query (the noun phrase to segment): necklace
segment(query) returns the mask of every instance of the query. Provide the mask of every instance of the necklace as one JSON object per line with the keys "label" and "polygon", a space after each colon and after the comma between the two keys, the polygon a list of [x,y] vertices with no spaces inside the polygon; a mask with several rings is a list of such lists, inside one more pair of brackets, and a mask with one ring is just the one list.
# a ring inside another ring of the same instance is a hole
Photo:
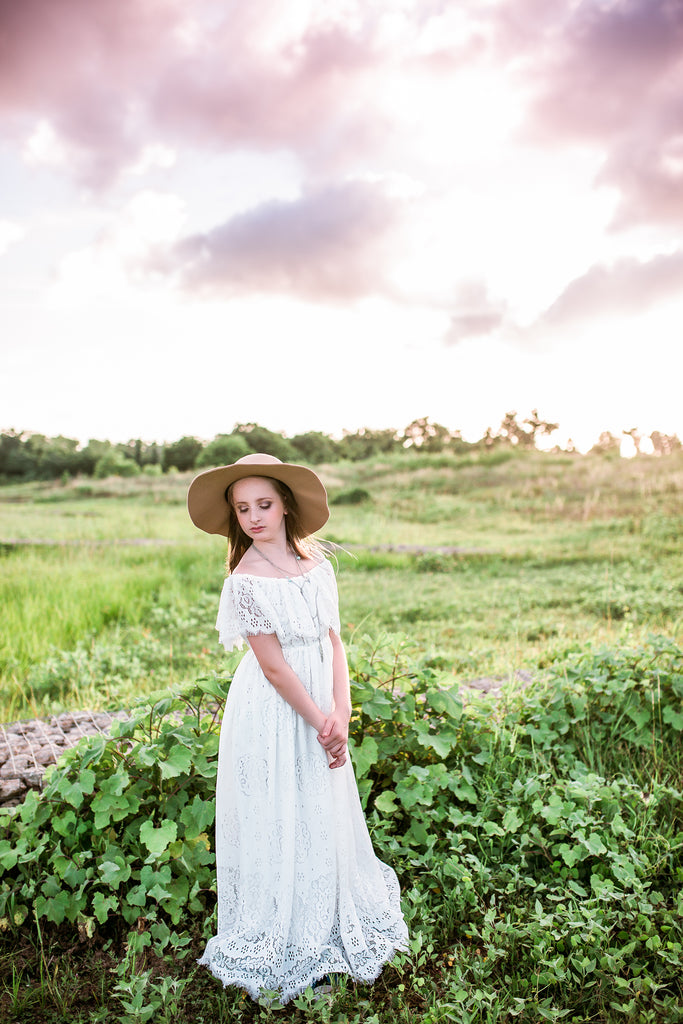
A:
{"label": "necklace", "polygon": [[[310,591],[305,590],[305,584],[309,582],[309,574],[304,572],[300,565],[301,556],[296,553],[288,543],[289,550],[296,560],[296,565],[299,579],[293,576],[287,571],[283,569],[275,563],[262,551],[252,542],[252,546],[260,556],[272,566],[286,578],[288,582],[292,583],[299,592],[304,600],[312,620],[315,622],[319,622],[318,595],[314,586],[313,590],[313,594],[315,601],[315,608],[312,612],[310,606],[307,594],[310,595]],[[321,661],[324,661],[324,655],[322,642],[322,638],[318,636],[317,643]]]}
{"label": "necklace", "polygon": [[[290,581],[296,585],[298,581],[295,577],[286,570],[282,568],[275,563],[258,547],[252,541],[252,546],[260,556],[280,572]],[[303,577],[303,583],[305,583],[307,577],[301,568],[300,564],[301,556],[295,553],[289,544],[288,546],[290,551],[296,560],[296,566],[299,577]]]}

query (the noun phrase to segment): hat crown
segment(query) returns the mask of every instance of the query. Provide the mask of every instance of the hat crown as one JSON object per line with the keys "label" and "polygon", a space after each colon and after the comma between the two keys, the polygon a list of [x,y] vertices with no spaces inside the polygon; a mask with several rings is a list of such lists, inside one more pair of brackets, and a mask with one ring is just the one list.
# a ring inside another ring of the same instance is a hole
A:
{"label": "hat crown", "polygon": [[251,453],[242,457],[235,462],[234,465],[261,465],[265,464],[282,465],[281,460],[274,456],[262,453]]}

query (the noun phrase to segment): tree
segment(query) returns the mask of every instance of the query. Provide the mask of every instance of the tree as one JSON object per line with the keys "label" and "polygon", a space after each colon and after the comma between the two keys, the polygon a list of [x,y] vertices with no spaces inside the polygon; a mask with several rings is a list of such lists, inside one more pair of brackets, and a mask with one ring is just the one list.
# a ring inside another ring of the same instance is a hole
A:
{"label": "tree", "polygon": [[341,457],[354,461],[360,461],[381,454],[389,453],[400,447],[399,435],[395,429],[377,430],[372,430],[368,428],[362,428],[354,432],[344,431],[342,439],[338,444],[338,452]]}
{"label": "tree", "polygon": [[25,475],[29,464],[24,448],[23,440],[24,432],[18,432],[11,430],[0,435],[0,475],[10,477],[21,477]]}
{"label": "tree", "polygon": [[623,435],[631,438],[635,447],[636,454],[641,455],[641,446],[642,436],[636,427],[628,429],[622,431]]}
{"label": "tree", "polygon": [[112,444],[108,441],[102,441],[94,439],[90,439],[87,445],[80,454],[81,458],[82,472],[87,475],[94,475],[96,466],[100,459],[112,449]]}
{"label": "tree", "polygon": [[197,460],[197,468],[216,467],[231,464],[251,452],[249,445],[243,436],[232,434],[219,434],[210,442],[206,446],[200,454]]}
{"label": "tree", "polygon": [[328,435],[315,430],[293,436],[290,443],[297,453],[297,457],[308,463],[318,464],[335,460],[337,453],[337,443]]}
{"label": "tree", "polygon": [[203,443],[194,437],[185,436],[177,441],[165,446],[163,452],[163,470],[173,467],[183,472],[194,468],[197,459],[203,448]]}
{"label": "tree", "polygon": [[603,431],[600,435],[598,442],[590,449],[594,453],[601,454],[620,453],[620,439],[608,431]]}
{"label": "tree", "polygon": [[513,446],[527,447],[531,436],[524,429],[517,421],[517,411],[509,411],[505,415],[501,423],[498,436],[505,442]]}
{"label": "tree", "polygon": [[484,448],[488,450],[493,449],[501,440],[501,436],[494,434],[493,429],[489,426],[487,428],[483,437],[473,444],[475,448]]}
{"label": "tree", "polygon": [[549,435],[558,429],[559,424],[550,422],[540,419],[537,409],[533,409],[530,417],[522,422],[531,429],[527,430],[517,421],[517,411],[511,411],[506,413],[499,429],[499,436],[508,444],[522,448],[531,449],[535,447],[538,434]]}
{"label": "tree", "polygon": [[652,443],[654,454],[658,456],[667,455],[682,448],[681,442],[676,434],[668,435],[662,433],[658,431],[655,431],[650,434],[650,439]]}
{"label": "tree", "polygon": [[295,458],[295,450],[288,440],[281,434],[276,433],[255,423],[237,424],[232,433],[243,437],[251,451],[272,455],[284,462],[292,462]]}
{"label": "tree", "polygon": [[118,450],[112,448],[103,455],[96,464],[94,471],[94,475],[96,479],[103,479],[110,476],[128,477],[137,476],[140,472],[140,468],[134,460]]}
{"label": "tree", "polygon": [[125,445],[118,445],[117,449],[133,460],[140,468],[151,465],[157,465],[161,462],[162,450],[156,442],[147,443],[138,438],[129,440]]}
{"label": "tree", "polygon": [[537,409],[533,409],[530,417],[524,420],[524,423],[530,427],[531,438],[531,442],[530,446],[536,446],[536,439],[539,433],[543,436],[549,436],[559,428],[559,423],[553,423],[540,419]]}
{"label": "tree", "polygon": [[415,447],[426,452],[439,452],[449,445],[454,436],[447,427],[437,423],[431,423],[426,416],[412,421],[403,431],[402,444],[404,448]]}

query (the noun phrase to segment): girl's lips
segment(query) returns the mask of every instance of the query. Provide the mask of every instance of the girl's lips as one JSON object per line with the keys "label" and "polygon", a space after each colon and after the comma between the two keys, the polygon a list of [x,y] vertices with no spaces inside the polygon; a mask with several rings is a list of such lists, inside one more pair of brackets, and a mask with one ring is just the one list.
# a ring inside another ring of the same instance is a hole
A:
{"label": "girl's lips", "polygon": [[249,531],[252,533],[260,533],[265,528],[261,527],[254,527]]}

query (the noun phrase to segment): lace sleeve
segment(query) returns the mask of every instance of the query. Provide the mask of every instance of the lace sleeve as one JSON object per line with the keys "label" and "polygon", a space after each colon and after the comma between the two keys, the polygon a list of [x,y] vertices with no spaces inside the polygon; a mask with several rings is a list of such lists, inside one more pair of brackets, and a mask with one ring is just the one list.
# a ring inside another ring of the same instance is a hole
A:
{"label": "lace sleeve", "polygon": [[276,632],[276,620],[263,595],[258,594],[256,585],[258,581],[253,576],[229,576],[225,581],[221,595],[216,626],[219,633],[219,642],[228,650],[243,646],[246,636]]}

